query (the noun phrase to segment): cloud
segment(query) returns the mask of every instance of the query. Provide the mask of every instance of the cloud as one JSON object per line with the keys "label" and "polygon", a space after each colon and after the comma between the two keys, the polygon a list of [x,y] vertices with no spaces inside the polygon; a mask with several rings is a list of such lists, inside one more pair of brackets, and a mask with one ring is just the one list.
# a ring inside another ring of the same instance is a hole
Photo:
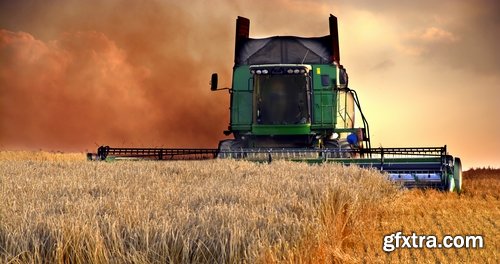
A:
{"label": "cloud", "polygon": [[457,41],[457,37],[452,33],[448,31],[439,28],[433,27],[429,27],[422,33],[415,37],[417,39],[421,40],[425,42],[431,42],[452,43]]}
{"label": "cloud", "polygon": [[0,138],[3,145],[18,147],[34,146],[45,147],[63,147],[69,144],[79,145],[83,142],[89,143],[105,131],[119,138],[133,136],[135,130],[148,126],[148,121],[153,121],[146,115],[149,106],[140,87],[148,77],[149,73],[147,69],[131,65],[127,60],[126,54],[102,33],[94,32],[83,32],[65,33],[61,39],[46,43],[25,32],[14,32],[0,30],[0,56],[2,60],[0,67],[0,114],[2,118],[0,122]]}
{"label": "cloud", "polygon": [[406,53],[415,56],[422,56],[427,58],[429,54],[432,54],[434,50],[445,48],[449,48],[453,46],[460,39],[452,33],[443,29],[432,26],[425,29],[416,30],[402,38],[402,42],[401,49]]}
{"label": "cloud", "polygon": [[[53,1],[53,6],[36,1],[29,3],[8,3],[0,9],[0,40],[0,145],[4,148],[21,148],[59,150],[81,150],[94,148],[96,144],[107,144],[115,146],[127,146],[214,147],[223,136],[222,131],[228,127],[228,93],[209,93],[208,80],[212,71],[218,71],[223,78],[220,85],[226,85],[230,77],[232,46],[229,30],[233,30],[234,25],[222,25],[223,20],[212,19],[209,25],[205,19],[194,19],[193,15],[167,2],[153,1],[142,3],[123,1]],[[224,44],[207,45],[215,38],[220,39]],[[7,15],[16,12],[17,16]]]}
{"label": "cloud", "polygon": [[395,66],[395,62],[394,61],[390,59],[385,59],[387,60],[384,60],[372,67],[372,70],[375,70],[379,71],[391,68]]}
{"label": "cloud", "polygon": [[500,52],[496,52],[500,39],[500,1],[493,0],[463,1],[446,0],[437,2],[429,0],[417,1],[404,1],[386,0],[378,1],[356,0],[345,3],[355,9],[365,10],[378,16],[382,16],[391,21],[391,27],[398,29],[399,47],[404,53],[420,57],[424,60],[448,68],[473,71],[477,74],[481,74],[490,76],[497,74],[500,70]]}

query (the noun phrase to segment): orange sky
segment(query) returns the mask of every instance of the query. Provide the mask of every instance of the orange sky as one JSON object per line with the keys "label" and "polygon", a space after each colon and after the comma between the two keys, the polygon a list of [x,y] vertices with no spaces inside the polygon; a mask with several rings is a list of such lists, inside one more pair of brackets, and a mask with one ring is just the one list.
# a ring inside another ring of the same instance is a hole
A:
{"label": "orange sky", "polygon": [[219,72],[222,85],[229,85],[233,59],[234,23],[237,15],[251,18],[251,37],[278,35],[319,36],[328,34],[328,16],[331,12],[339,18],[341,63],[348,69],[351,87],[357,90],[372,132],[372,146],[439,146],[447,144],[451,154],[462,157],[465,166],[500,166],[500,120],[499,115],[500,71],[500,4],[494,0],[466,1],[404,1],[388,0],[320,1],[185,1],[95,1],[53,0],[49,1],[1,1],[0,6],[0,149],[36,149],[78,151],[93,150],[98,145],[106,144],[116,146],[215,147],[228,123],[228,96],[226,92],[210,93],[207,80],[212,72]]}

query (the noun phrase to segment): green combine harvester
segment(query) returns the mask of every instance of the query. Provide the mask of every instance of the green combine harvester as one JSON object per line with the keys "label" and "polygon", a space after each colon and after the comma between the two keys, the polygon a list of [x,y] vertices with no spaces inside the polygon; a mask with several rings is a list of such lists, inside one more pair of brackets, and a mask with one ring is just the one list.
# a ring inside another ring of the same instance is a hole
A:
{"label": "green combine harvester", "polygon": [[[401,182],[407,187],[434,188],[460,192],[462,183],[462,172],[460,159],[448,154],[446,147],[372,148],[370,144],[369,126],[363,112],[356,92],[348,87],[348,75],[340,60],[337,18],[331,14],[329,20],[330,34],[326,36],[308,38],[289,36],[275,36],[267,38],[255,39],[249,37],[250,20],[239,16],[236,22],[235,50],[232,87],[228,88],[218,88],[218,76],[214,72],[211,79],[211,90],[230,90],[230,124],[224,135],[233,135],[233,139],[221,140],[217,149],[126,148],[100,147],[96,154],[88,154],[89,159],[103,160],[120,158],[172,160],[226,158],[266,162],[281,159],[314,163],[333,162],[375,169],[388,173],[391,180]],[[355,127],[355,117],[360,119],[361,127]]]}

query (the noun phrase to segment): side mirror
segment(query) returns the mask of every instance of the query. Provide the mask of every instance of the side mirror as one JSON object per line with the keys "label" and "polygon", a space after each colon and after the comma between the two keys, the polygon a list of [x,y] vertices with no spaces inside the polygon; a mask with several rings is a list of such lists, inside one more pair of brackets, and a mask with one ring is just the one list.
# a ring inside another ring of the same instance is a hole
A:
{"label": "side mirror", "polygon": [[217,73],[213,73],[211,77],[210,86],[211,84],[211,91],[216,91],[218,87],[218,75]]}

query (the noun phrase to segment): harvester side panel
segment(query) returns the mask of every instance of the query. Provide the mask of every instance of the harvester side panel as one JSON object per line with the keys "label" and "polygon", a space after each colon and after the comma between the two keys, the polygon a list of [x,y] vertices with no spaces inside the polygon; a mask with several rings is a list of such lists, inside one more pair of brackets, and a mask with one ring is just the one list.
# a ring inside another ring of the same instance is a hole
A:
{"label": "harvester side panel", "polygon": [[230,126],[233,131],[247,131],[251,130],[252,121],[253,117],[253,79],[248,66],[242,66],[235,68],[233,78],[233,87],[231,97],[231,109]]}
{"label": "harvester side panel", "polygon": [[334,89],[336,82],[336,67],[329,65],[312,65],[312,80],[313,106],[312,111],[313,109],[312,127],[320,129],[328,129],[332,130],[335,126],[336,121],[335,116],[336,108],[335,104],[336,100],[336,93]]}

